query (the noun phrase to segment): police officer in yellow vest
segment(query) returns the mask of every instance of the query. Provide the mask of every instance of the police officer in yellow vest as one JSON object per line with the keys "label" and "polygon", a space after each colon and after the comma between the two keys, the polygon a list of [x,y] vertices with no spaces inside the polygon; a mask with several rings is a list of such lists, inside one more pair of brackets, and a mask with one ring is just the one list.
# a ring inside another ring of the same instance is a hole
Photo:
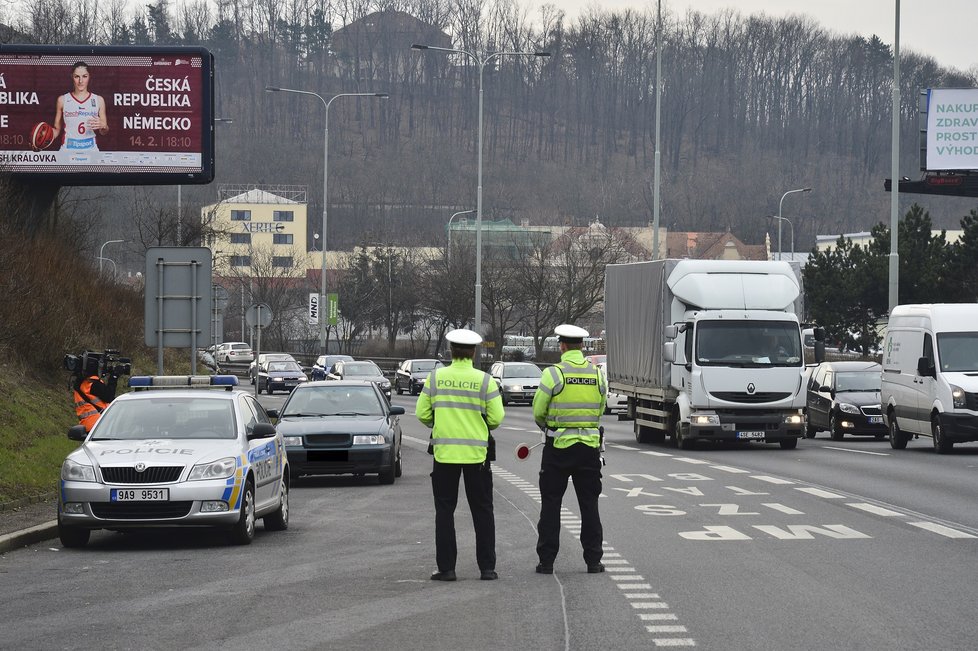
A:
{"label": "police officer in yellow vest", "polygon": [[480,335],[468,329],[455,329],[445,335],[451,346],[452,362],[450,366],[432,370],[415,406],[418,420],[432,429],[433,467],[431,477],[435,508],[437,572],[431,575],[431,580],[456,581],[455,567],[457,554],[454,514],[457,503],[460,474],[464,480],[466,497],[472,514],[476,541],[476,555],[482,581],[497,579],[492,486],[489,451],[490,431],[498,427],[505,416],[501,396],[495,381],[487,374],[473,367],[474,348],[483,341]]}
{"label": "police officer in yellow vest", "polygon": [[606,404],[606,387],[599,370],[584,358],[581,348],[588,331],[574,325],[564,324],[556,328],[561,354],[560,362],[544,371],[533,402],[534,419],[546,435],[540,473],[541,512],[538,527],[537,551],[539,562],[536,573],[551,574],[559,548],[561,502],[567,486],[568,477],[572,478],[579,505],[582,522],[580,538],[588,573],[599,573],[606,570],[601,562],[603,554],[603,531],[599,516],[598,501],[601,490],[601,434],[598,423]]}

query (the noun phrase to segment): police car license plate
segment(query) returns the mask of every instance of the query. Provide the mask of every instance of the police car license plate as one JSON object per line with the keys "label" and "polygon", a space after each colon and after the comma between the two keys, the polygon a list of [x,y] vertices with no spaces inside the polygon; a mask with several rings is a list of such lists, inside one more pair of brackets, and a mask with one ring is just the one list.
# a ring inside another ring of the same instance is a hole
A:
{"label": "police car license plate", "polygon": [[743,431],[741,432],[737,432],[737,439],[764,439],[766,434],[762,431]]}
{"label": "police car license plate", "polygon": [[156,489],[111,489],[110,497],[110,501],[114,502],[143,501],[168,501],[168,489],[164,488]]}
{"label": "police car license plate", "polygon": [[882,416],[869,416],[868,419],[869,424],[881,424],[883,423]]}

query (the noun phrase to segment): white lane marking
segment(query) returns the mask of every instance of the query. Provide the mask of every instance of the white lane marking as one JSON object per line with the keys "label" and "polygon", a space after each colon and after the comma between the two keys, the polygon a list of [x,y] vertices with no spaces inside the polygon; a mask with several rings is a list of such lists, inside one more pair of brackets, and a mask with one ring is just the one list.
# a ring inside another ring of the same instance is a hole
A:
{"label": "white lane marking", "polygon": [[602,559],[602,563],[606,565],[625,565],[629,562],[625,559],[614,559],[606,557]]}
{"label": "white lane marking", "polygon": [[647,583],[636,583],[629,582],[625,583],[620,583],[616,585],[623,590],[651,590],[651,584]]}
{"label": "white lane marking", "polygon": [[885,517],[902,516],[902,513],[867,503],[847,503],[846,506],[852,507],[872,514]]}
{"label": "white lane marking", "polygon": [[688,638],[673,638],[669,639],[654,639],[653,642],[657,647],[689,647],[696,646],[695,640]]}
{"label": "white lane marking", "polygon": [[631,451],[636,451],[640,449],[638,448],[632,447],[614,443],[608,443],[606,447],[613,447],[617,449]]}
{"label": "white lane marking", "polygon": [[[613,566],[606,566],[606,572],[613,573],[632,573],[636,571],[634,567],[628,566],[621,567]],[[612,578],[617,578],[616,576]]]}
{"label": "white lane marking", "polygon": [[795,482],[775,477],[770,476],[758,475],[752,475],[751,478],[777,485],[791,485],[795,483]]}
{"label": "white lane marking", "polygon": [[632,602],[630,605],[635,609],[668,609],[668,604],[664,602],[658,601],[651,601],[649,602]]}
{"label": "white lane marking", "polygon": [[503,430],[504,429],[512,431],[526,431],[525,428],[516,427],[510,426],[503,426]]}
{"label": "white lane marking", "polygon": [[676,457],[674,460],[696,465],[709,465],[713,463],[711,461],[693,458],[683,457]]}
{"label": "white lane marking", "polygon": [[[637,581],[645,581],[644,577],[635,573],[634,575],[614,575],[609,577],[614,581],[632,582]],[[634,572],[634,569],[630,570]]]}
{"label": "white lane marking", "polygon": [[817,497],[821,497],[827,499],[844,499],[844,496],[839,494],[824,490],[819,488],[809,487],[798,487],[794,489]]}
{"label": "white lane marking", "polygon": [[888,453],[882,453],[869,451],[859,450],[844,448],[829,446],[820,446],[824,449],[863,454],[879,456],[892,456]]}
{"label": "white lane marking", "polygon": [[629,599],[635,599],[656,600],[661,599],[660,595],[656,593],[627,593],[623,595]]}
{"label": "white lane marking", "polygon": [[908,524],[946,537],[955,539],[972,538],[977,538],[975,536],[959,530],[932,522],[909,522]]}
{"label": "white lane marking", "polygon": [[647,625],[646,630],[651,633],[684,633],[688,632],[687,628],[682,625]]}
{"label": "white lane marking", "polygon": [[730,473],[745,474],[750,472],[750,471],[742,469],[729,466],[717,465],[712,465],[711,468],[712,469],[718,470]]}
{"label": "white lane marking", "polygon": [[666,453],[651,451],[644,450],[640,453],[652,456],[667,457],[673,457],[674,455]]}
{"label": "white lane marking", "polygon": [[672,613],[641,613],[638,615],[641,620],[648,621],[674,621],[678,620],[677,615]]}
{"label": "white lane marking", "polygon": [[774,510],[790,515],[804,515],[804,512],[795,509],[779,503],[763,503],[763,505]]}

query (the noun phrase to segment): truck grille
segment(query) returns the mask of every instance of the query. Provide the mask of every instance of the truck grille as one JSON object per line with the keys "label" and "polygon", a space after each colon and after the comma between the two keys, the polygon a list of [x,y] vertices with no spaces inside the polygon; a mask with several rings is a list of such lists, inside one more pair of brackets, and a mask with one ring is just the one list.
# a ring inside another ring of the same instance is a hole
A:
{"label": "truck grille", "polygon": [[745,403],[750,404],[773,402],[782,400],[789,397],[791,394],[787,392],[757,392],[753,394],[749,394],[745,392],[715,392],[710,395],[718,399],[729,402]]}
{"label": "truck grille", "polygon": [[173,482],[177,481],[184,468],[183,466],[170,466],[148,467],[142,472],[138,472],[131,466],[123,467],[102,467],[101,472],[106,483],[119,484],[149,484]]}
{"label": "truck grille", "polygon": [[90,506],[95,517],[103,519],[128,520],[149,520],[176,519],[188,516],[194,501],[173,501],[171,502],[125,502],[121,503],[101,502],[91,502]]}
{"label": "truck grille", "polygon": [[971,393],[966,393],[965,398],[966,409],[974,411],[978,411],[978,393],[969,392]]}
{"label": "truck grille", "polygon": [[880,405],[872,405],[868,406],[864,406],[860,408],[863,414],[867,416],[879,416],[882,414]]}

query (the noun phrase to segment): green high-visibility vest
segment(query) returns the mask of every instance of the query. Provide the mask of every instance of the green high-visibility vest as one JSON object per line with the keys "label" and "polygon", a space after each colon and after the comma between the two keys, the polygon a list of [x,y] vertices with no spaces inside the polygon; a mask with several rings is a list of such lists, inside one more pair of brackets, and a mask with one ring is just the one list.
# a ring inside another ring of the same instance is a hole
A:
{"label": "green high-visibility vest", "polygon": [[471,359],[457,359],[448,367],[432,370],[417,401],[416,414],[421,422],[432,427],[432,438],[435,460],[441,463],[466,464],[477,464],[486,461],[489,431],[498,427],[504,416],[500,392],[494,380],[487,374],[474,368]]}
{"label": "green high-visibility vest", "polygon": [[565,448],[579,442],[595,448],[600,446],[599,420],[604,411],[606,388],[599,370],[584,359],[580,351],[568,351],[562,358],[561,362],[547,369],[537,390],[551,396],[544,416],[549,435],[554,438],[554,448]]}

